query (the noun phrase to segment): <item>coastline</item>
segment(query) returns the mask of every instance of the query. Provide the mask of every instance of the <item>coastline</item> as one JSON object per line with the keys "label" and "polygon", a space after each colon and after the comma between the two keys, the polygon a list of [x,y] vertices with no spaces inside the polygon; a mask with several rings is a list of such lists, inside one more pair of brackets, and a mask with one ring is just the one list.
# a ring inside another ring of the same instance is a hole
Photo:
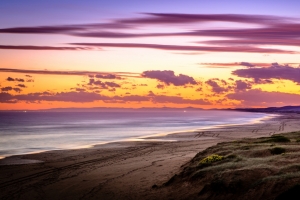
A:
{"label": "coastline", "polygon": [[[300,130],[300,114],[286,114],[280,113],[281,116],[269,119],[261,123],[228,126],[211,129],[200,130],[196,132],[180,133],[166,135],[164,138],[171,140],[176,138],[176,142],[154,141],[138,141],[118,142],[101,145],[97,145],[91,148],[71,150],[63,150],[51,151],[35,154],[21,155],[3,159],[22,159],[29,160],[33,162],[39,161],[43,162],[19,165],[1,165],[0,186],[2,192],[0,199],[16,199],[20,196],[24,199],[40,198],[49,199],[58,199],[62,197],[77,199],[83,198],[94,199],[152,199],[161,195],[152,186],[161,185],[169,180],[175,174],[180,172],[182,166],[188,162],[199,152],[219,143],[247,138],[253,138],[270,136],[274,134],[283,133]],[[147,139],[157,139],[159,138],[153,137]]]}
{"label": "coastline", "polygon": [[[220,122],[213,125],[205,125],[193,126],[189,129],[174,130],[174,128],[169,128],[173,131],[162,130],[158,132],[155,130],[152,131],[157,133],[148,133],[148,135],[143,135],[124,138],[116,138],[112,140],[105,140],[92,143],[92,142],[87,143],[83,141],[83,144],[74,144],[66,140],[63,146],[56,146],[57,143],[51,145],[55,145],[51,147],[40,147],[36,148],[35,146],[28,147],[24,146],[23,149],[18,147],[14,149],[8,150],[3,149],[0,155],[0,165],[4,164],[3,159],[18,156],[34,154],[42,153],[52,151],[63,151],[80,149],[89,148],[93,148],[99,145],[108,145],[112,143],[143,141],[148,142],[154,141],[159,142],[176,142],[176,135],[182,134],[183,135],[189,135],[199,131],[211,129],[217,130],[216,129],[228,126],[237,126],[250,124],[261,123],[262,121],[276,117],[280,115],[271,113],[259,113],[265,116],[261,116],[254,118],[255,117],[247,118],[242,118],[241,120],[234,122],[230,124],[220,124]],[[249,112],[239,111],[231,111],[234,112],[240,112],[249,114]],[[178,140],[181,140],[185,137],[179,137]],[[190,137],[186,137],[186,140],[190,140]],[[6,150],[8,152],[3,154]],[[19,163],[22,164],[20,160],[19,159]],[[57,141],[58,143],[61,141]]]}

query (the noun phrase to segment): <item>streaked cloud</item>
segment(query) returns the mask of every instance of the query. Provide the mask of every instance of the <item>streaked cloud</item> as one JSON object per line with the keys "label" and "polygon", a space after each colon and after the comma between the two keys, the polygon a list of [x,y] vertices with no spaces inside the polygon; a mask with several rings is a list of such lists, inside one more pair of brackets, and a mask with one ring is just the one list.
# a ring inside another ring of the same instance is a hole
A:
{"label": "streaked cloud", "polygon": [[232,14],[195,14],[173,13],[144,13],[148,17],[143,17],[128,19],[119,20],[116,22],[127,24],[165,24],[176,24],[185,23],[208,22],[233,22],[244,23],[265,24],[276,23],[293,19],[291,18],[285,18],[276,16],[260,15],[254,15]]}
{"label": "streaked cloud", "polygon": [[171,51],[193,51],[198,52],[196,51],[205,52],[233,52],[254,53],[268,53],[289,54],[293,54],[298,52],[293,51],[277,49],[268,48],[264,48],[249,46],[202,46],[180,45],[168,45],[154,44],[132,43],[71,43],[69,44],[76,45],[88,46],[97,47],[108,47],[129,48],[140,48],[157,49]]}
{"label": "streaked cloud", "polygon": [[117,29],[131,29],[134,27],[133,24],[142,25],[165,24],[185,24],[192,23],[215,22],[233,22],[242,23],[265,24],[274,24],[283,23],[287,21],[294,20],[295,18],[281,17],[277,16],[263,15],[230,14],[196,14],[174,13],[142,13],[142,17],[120,19],[116,20],[112,20],[108,23],[96,23],[76,24],[72,24],[45,26],[28,26],[16,27],[4,28],[0,29],[0,33],[28,34],[69,34],[75,32],[84,32],[92,30]]}
{"label": "streaked cloud", "polygon": [[201,43],[212,45],[253,45],[275,45],[294,46],[300,46],[300,40],[298,39],[291,39],[283,38],[285,39],[280,38],[276,39],[271,38],[265,39],[267,38],[258,39],[254,39],[250,38],[248,39],[238,39],[220,40],[213,40],[202,42]]}
{"label": "streaked cloud", "polygon": [[80,76],[92,76],[94,77],[99,76],[100,78],[107,79],[119,79],[122,77],[139,77],[140,75],[139,73],[123,72],[107,72],[87,71],[66,71],[60,70],[62,71],[48,70],[35,70],[25,69],[5,68],[0,68],[0,72],[6,72],[19,73],[32,74],[36,74],[55,75],[61,75]]}
{"label": "streaked cloud", "polygon": [[[107,23],[67,24],[67,25],[15,27],[4,28],[0,29],[0,33],[21,34],[60,34],[72,36],[103,38],[127,38],[150,37],[172,37],[176,36],[193,37],[216,37],[217,40],[200,41],[201,46],[179,45],[149,44],[129,43],[71,43],[77,47],[62,46],[64,47],[48,46],[16,45],[0,45],[0,49],[15,50],[92,50],[101,47],[136,48],[147,48],[174,51],[194,51],[191,53],[202,52],[233,52],[256,53],[270,53],[287,54],[300,53],[295,51],[276,48],[263,48],[263,46],[270,45],[278,45],[299,46],[300,24],[295,22],[298,18],[293,18],[277,16],[259,15],[227,14],[198,14],[176,13],[143,13],[140,17],[111,20]],[[259,27],[239,28],[204,28],[200,30],[191,27],[195,23],[202,23],[206,22],[231,22],[247,24],[256,24],[260,25]],[[150,32],[146,31],[142,32],[132,31],[146,26],[153,27],[153,25],[164,25],[166,24],[178,31],[164,32]],[[182,30],[181,24],[191,24],[190,28]]]}
{"label": "streaked cloud", "polygon": [[70,34],[76,31],[85,31],[97,29],[118,29],[131,28],[133,27],[125,24],[117,23],[112,23],[114,22],[110,23],[97,23],[75,24],[58,25],[46,26],[28,26],[18,27],[4,28],[0,29],[0,33],[4,33],[23,34]]}
{"label": "streaked cloud", "polygon": [[103,101],[107,103],[121,103],[140,102],[147,101],[155,103],[166,103],[187,104],[208,105],[212,104],[208,101],[203,99],[188,99],[176,96],[155,95],[154,93],[145,96],[139,95],[117,96],[107,96],[92,92],[80,91],[78,92],[72,91],[68,92],[64,92],[50,93],[51,92],[36,93],[22,94],[14,95],[4,92],[0,93],[0,103],[16,103],[22,101],[31,102],[50,101],[75,102],[87,103],[85,102]]}
{"label": "streaked cloud", "polygon": [[244,66],[247,67],[264,66],[269,66],[269,63],[257,63],[241,62],[234,62],[232,63],[199,63],[199,65],[204,66],[210,68],[231,68]]}
{"label": "streaked cloud", "polygon": [[295,68],[288,65],[281,65],[277,63],[273,63],[270,67],[265,68],[259,67],[261,68],[256,68],[238,69],[233,71],[232,74],[238,76],[238,77],[249,78],[253,79],[256,82],[260,82],[265,80],[274,79],[278,79],[289,80],[294,82],[298,84],[300,84],[300,67]]}
{"label": "streaked cloud", "polygon": [[22,45],[0,45],[0,49],[11,50],[90,50],[93,48],[85,47],[62,47],[46,46],[42,46]]}

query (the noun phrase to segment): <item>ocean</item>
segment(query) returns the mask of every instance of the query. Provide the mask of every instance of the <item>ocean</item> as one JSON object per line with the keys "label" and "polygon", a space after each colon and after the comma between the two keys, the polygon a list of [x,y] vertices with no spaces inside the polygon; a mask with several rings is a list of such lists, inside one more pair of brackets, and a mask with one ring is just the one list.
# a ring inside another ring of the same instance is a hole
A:
{"label": "ocean", "polygon": [[202,110],[139,110],[111,111],[90,112],[0,112],[0,158],[11,156],[53,150],[72,149],[88,147],[98,144],[102,144],[116,141],[141,140],[151,135],[161,135],[176,132],[228,125],[251,123],[256,122],[271,115],[263,113],[257,113],[230,111]]}

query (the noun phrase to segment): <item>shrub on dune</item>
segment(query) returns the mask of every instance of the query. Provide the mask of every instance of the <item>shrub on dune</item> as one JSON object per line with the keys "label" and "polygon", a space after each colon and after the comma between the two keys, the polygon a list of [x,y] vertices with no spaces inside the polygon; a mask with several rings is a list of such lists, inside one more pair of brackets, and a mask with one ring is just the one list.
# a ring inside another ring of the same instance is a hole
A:
{"label": "shrub on dune", "polygon": [[205,165],[210,164],[215,162],[220,161],[224,159],[224,157],[216,154],[211,154],[213,155],[208,156],[200,161],[199,164],[200,165]]}

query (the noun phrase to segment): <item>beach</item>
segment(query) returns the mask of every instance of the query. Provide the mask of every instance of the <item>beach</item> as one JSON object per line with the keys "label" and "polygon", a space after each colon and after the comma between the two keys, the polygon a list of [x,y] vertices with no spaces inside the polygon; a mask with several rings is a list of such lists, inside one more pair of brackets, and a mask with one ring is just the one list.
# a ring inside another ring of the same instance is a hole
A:
{"label": "beach", "polygon": [[[13,156],[0,160],[0,199],[181,199],[186,195],[173,187],[163,187],[175,174],[179,174],[195,155],[200,152],[219,143],[238,140],[245,138],[251,138],[268,137],[275,134],[291,132],[300,130],[300,114],[280,114],[279,116],[265,120],[260,123],[226,126],[210,129],[182,133],[170,134],[163,137],[165,141],[156,136],[140,141],[118,142],[100,145],[90,148],[51,151],[33,154]],[[188,189],[185,194],[188,195],[189,191]]]}

